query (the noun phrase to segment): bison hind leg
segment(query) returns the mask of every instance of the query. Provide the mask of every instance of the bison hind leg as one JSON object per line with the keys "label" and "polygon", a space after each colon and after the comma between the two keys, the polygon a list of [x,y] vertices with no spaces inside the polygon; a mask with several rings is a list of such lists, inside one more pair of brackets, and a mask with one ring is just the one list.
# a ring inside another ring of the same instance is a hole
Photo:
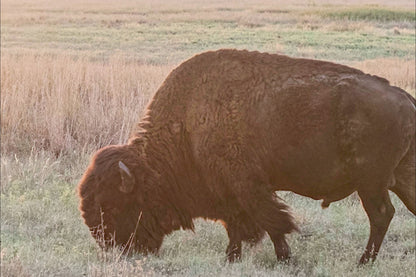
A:
{"label": "bison hind leg", "polygon": [[362,256],[359,262],[360,264],[364,264],[371,260],[374,261],[379,251],[381,245],[389,226],[395,212],[395,210],[392,204],[387,190],[376,191],[359,191],[359,195],[370,222],[370,235],[365,251]]}
{"label": "bison hind leg", "polygon": [[415,187],[416,179],[416,170],[415,147],[415,142],[413,142],[410,148],[397,167],[394,171],[395,181],[396,179],[394,186],[388,188],[395,193],[402,201],[411,212],[416,216],[416,185]]}

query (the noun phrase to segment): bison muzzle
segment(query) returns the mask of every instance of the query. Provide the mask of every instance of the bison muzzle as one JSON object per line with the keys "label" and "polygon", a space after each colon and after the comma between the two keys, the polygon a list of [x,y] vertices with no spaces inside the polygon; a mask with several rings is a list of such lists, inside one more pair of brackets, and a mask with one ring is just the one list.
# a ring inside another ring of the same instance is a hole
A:
{"label": "bison muzzle", "polygon": [[389,85],[388,81],[339,64],[305,59],[295,59],[280,55],[234,50],[221,50],[200,54],[188,60],[172,71],[155,94],[141,120],[127,144],[104,147],[95,154],[79,185],[80,207],[82,215],[92,234],[103,247],[115,244],[129,250],[155,254],[161,246],[164,236],[180,228],[193,230],[193,219],[199,217],[221,221],[228,232],[229,242],[226,252],[229,262],[240,258],[242,242],[257,243],[267,231],[273,242],[278,259],[287,259],[291,252],[284,235],[298,229],[287,205],[275,195],[275,191],[286,190],[322,201],[323,208],[357,191],[370,222],[370,236],[360,263],[375,259],[395,210],[390,200],[389,189],[397,194],[410,211],[415,215],[415,99],[400,88]]}

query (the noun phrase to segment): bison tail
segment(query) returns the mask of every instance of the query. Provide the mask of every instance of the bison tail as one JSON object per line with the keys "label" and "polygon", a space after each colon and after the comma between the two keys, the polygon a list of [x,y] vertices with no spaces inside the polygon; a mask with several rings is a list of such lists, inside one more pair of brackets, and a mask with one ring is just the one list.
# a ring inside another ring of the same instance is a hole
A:
{"label": "bison tail", "polygon": [[392,191],[400,198],[405,205],[412,213],[416,215],[416,180],[415,176],[416,172],[415,159],[415,140],[413,140],[411,146],[395,170],[394,174],[396,181],[395,185],[389,189]]}

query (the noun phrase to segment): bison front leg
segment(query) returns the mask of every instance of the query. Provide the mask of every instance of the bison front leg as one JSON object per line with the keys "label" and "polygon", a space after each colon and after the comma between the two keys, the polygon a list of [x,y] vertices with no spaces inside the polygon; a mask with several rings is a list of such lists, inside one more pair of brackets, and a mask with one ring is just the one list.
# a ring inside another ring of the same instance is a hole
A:
{"label": "bison front leg", "polygon": [[228,247],[227,245],[226,253],[228,262],[232,263],[237,261],[241,260],[242,245],[242,241],[237,239],[231,239],[230,237],[230,241]]}
{"label": "bison front leg", "polygon": [[274,245],[276,256],[279,261],[285,261],[289,259],[290,257],[290,248],[287,242],[284,234],[270,234],[269,232],[269,235]]}
{"label": "bison front leg", "polygon": [[224,223],[224,227],[226,228],[229,239],[229,243],[226,249],[226,254],[228,262],[232,263],[241,259],[241,255],[242,241],[238,224],[236,224],[235,220],[230,219],[225,222]]}
{"label": "bison front leg", "polygon": [[276,255],[278,260],[287,260],[290,256],[290,249],[285,238],[285,234],[298,230],[293,218],[289,211],[289,207],[278,198],[273,193],[259,189],[262,186],[257,186],[256,189],[250,192],[250,199],[248,199],[244,202],[247,208],[247,212],[261,228],[268,233],[274,245]]}
{"label": "bison front leg", "polygon": [[231,263],[240,260],[241,258],[242,240],[252,245],[257,243],[264,237],[265,231],[262,229],[260,227],[248,214],[244,212],[240,212],[239,214],[233,217],[226,220],[225,225],[229,238],[229,244],[226,250],[227,260]]}
{"label": "bison front leg", "polygon": [[370,236],[364,253],[360,259],[359,263],[363,264],[367,263],[370,259],[373,261],[375,260],[392,218],[394,214],[395,210],[391,202],[387,189],[378,192],[370,191],[360,191],[359,195],[370,222]]}

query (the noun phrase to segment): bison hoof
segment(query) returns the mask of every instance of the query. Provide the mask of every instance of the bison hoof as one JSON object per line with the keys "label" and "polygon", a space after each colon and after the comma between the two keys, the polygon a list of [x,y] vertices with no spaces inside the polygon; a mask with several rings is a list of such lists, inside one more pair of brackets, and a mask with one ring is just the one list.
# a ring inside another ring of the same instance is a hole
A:
{"label": "bison hoof", "polygon": [[373,264],[377,256],[377,252],[370,252],[366,250],[362,256],[361,257],[359,261],[359,266],[362,265],[368,264],[371,261]]}
{"label": "bison hoof", "polygon": [[363,254],[359,261],[359,266],[363,265],[368,264],[368,263],[370,260],[371,259],[367,256],[369,255]]}
{"label": "bison hoof", "polygon": [[237,253],[230,253],[227,255],[227,259],[229,263],[232,263],[241,261],[241,254]]}
{"label": "bison hoof", "polygon": [[286,253],[288,254],[281,254],[277,255],[277,260],[280,262],[288,262],[290,259],[290,253]]}
{"label": "bison hoof", "polygon": [[276,241],[275,246],[275,253],[278,261],[282,261],[287,262],[290,258],[291,253],[290,248],[285,239],[281,239],[281,240]]}

